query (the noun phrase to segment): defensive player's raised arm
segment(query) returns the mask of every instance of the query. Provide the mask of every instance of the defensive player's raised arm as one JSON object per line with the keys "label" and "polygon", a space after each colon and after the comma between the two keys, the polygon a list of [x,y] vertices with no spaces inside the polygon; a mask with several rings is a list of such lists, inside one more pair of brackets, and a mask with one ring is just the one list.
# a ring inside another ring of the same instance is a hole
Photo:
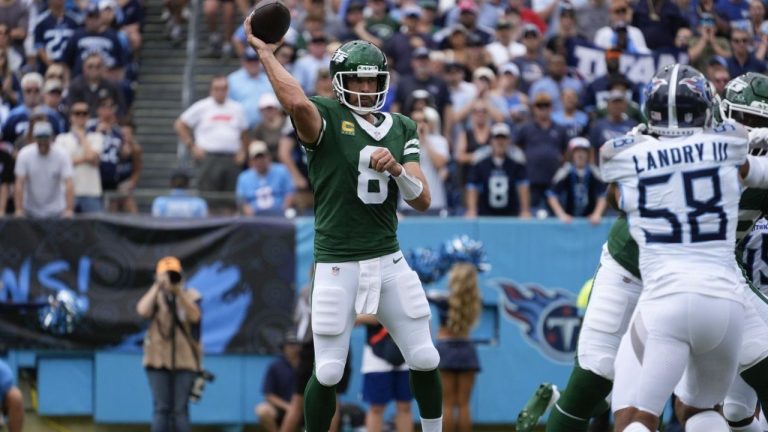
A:
{"label": "defensive player's raised arm", "polygon": [[248,42],[258,55],[272,87],[280,103],[288,114],[293,120],[300,141],[306,145],[313,145],[319,137],[322,129],[322,119],[318,110],[306,95],[298,82],[279,62],[273,54],[278,46],[277,44],[268,44],[251,34],[250,15],[244,22],[245,32],[248,37]]}
{"label": "defensive player's raised arm", "polygon": [[768,189],[768,157],[763,156],[761,157],[749,155],[746,162],[740,167],[740,175],[745,186],[761,189]]}

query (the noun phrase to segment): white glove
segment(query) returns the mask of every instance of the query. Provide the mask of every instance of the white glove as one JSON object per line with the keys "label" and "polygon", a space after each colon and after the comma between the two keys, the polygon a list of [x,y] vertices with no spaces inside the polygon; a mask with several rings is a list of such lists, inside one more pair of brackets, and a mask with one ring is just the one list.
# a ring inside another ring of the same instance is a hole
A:
{"label": "white glove", "polygon": [[748,135],[749,147],[751,149],[759,149],[764,150],[768,149],[768,128],[754,128],[749,131]]}
{"label": "white glove", "polygon": [[627,135],[636,136],[642,135],[646,133],[648,129],[646,124],[644,123],[640,123],[637,125],[628,132]]}

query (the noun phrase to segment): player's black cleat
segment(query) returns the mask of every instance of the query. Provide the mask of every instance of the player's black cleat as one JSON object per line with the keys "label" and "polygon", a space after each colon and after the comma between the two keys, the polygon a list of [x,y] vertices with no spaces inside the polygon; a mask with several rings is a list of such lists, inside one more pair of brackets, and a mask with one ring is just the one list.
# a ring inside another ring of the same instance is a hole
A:
{"label": "player's black cleat", "polygon": [[517,417],[516,430],[519,432],[532,432],[538,424],[539,420],[554,401],[552,396],[557,394],[556,387],[549,383],[543,383],[537,389],[532,397],[528,401]]}

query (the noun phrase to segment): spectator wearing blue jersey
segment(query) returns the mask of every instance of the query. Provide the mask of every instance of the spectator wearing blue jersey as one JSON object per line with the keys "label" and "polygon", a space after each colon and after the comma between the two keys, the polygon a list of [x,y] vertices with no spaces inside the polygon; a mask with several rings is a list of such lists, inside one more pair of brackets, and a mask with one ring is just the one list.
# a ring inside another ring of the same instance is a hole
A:
{"label": "spectator wearing blue jersey", "polygon": [[48,10],[41,14],[34,29],[34,46],[37,52],[37,57],[44,69],[52,64],[61,61],[63,54],[69,40],[74,34],[79,27],[76,18],[65,11],[64,4],[64,0],[48,0]]}
{"label": "spectator wearing blue jersey", "polygon": [[99,7],[93,3],[88,6],[85,21],[85,27],[75,32],[69,41],[61,60],[69,66],[73,76],[79,76],[82,72],[84,62],[90,53],[97,52],[101,53],[107,70],[107,78],[116,81],[122,80],[128,57],[127,50],[114,29],[104,28],[100,15]]}
{"label": "spectator wearing blue jersey", "polygon": [[293,205],[294,185],[288,170],[281,164],[272,164],[268,146],[262,141],[251,141],[248,150],[250,167],[238,176],[236,191],[237,200],[242,213],[249,216],[266,214],[275,215],[281,215]]}
{"label": "spectator wearing blue jersey", "polygon": [[567,157],[568,161],[556,173],[551,187],[547,192],[547,201],[554,214],[564,223],[571,223],[574,217],[587,217],[590,223],[595,225],[599,223],[606,208],[605,185],[600,178],[598,169],[589,163],[592,151],[588,139],[581,137],[570,139]]}
{"label": "spectator wearing blue jersey", "polygon": [[548,94],[543,92],[534,95],[532,102],[532,111],[531,120],[518,128],[513,142],[524,151],[527,165],[533,168],[527,171],[530,187],[530,200],[532,208],[536,209],[545,205],[545,192],[550,186],[553,177],[562,162],[562,156],[566,149],[568,140],[565,129],[553,122],[551,118],[552,106],[552,100]]}
{"label": "spectator wearing blue jersey", "polygon": [[510,145],[511,131],[508,125],[504,123],[495,123],[491,129],[491,144],[492,150],[490,155],[478,161],[470,168],[467,185],[466,202],[467,206],[466,217],[473,218],[477,216],[516,216],[527,218],[531,217],[530,208],[530,194],[525,159],[521,151],[515,147],[511,147],[514,152],[510,155]]}
{"label": "spectator wearing blue jersey", "polygon": [[171,190],[168,195],[156,197],[153,201],[152,208],[152,216],[157,217],[190,218],[203,218],[208,216],[208,207],[206,202],[203,198],[191,195],[188,190],[190,179],[188,174],[183,171],[177,171],[171,177]]}
{"label": "spectator wearing blue jersey", "polygon": [[43,76],[35,72],[26,74],[22,79],[21,83],[23,102],[9,112],[8,117],[2,128],[2,140],[19,147],[28,142],[28,131],[30,120],[33,116],[37,116],[46,117],[48,121],[52,126],[54,131],[54,135],[61,133],[65,123],[58,113],[42,105]]}
{"label": "spectator wearing blue jersey", "polygon": [[24,414],[23,397],[21,391],[14,384],[14,379],[13,374],[9,366],[4,361],[0,360],[0,413],[7,418],[7,422],[8,432],[21,432],[23,426]]}

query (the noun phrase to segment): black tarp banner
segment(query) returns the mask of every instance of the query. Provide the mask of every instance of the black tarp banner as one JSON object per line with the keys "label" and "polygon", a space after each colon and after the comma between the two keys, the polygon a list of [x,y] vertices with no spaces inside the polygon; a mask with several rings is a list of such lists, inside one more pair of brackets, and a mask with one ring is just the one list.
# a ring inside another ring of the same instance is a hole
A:
{"label": "black tarp banner", "polygon": [[193,220],[170,220],[145,217],[103,216],[71,220],[0,219],[0,349],[15,348],[71,350],[109,349],[140,351],[146,323],[135,311],[136,303],[152,284],[156,262],[167,254],[178,257],[182,262],[186,284],[202,293],[202,341],[206,353],[275,353],[286,331],[290,328],[294,295],[295,229],[292,222],[279,219],[216,218]]}

